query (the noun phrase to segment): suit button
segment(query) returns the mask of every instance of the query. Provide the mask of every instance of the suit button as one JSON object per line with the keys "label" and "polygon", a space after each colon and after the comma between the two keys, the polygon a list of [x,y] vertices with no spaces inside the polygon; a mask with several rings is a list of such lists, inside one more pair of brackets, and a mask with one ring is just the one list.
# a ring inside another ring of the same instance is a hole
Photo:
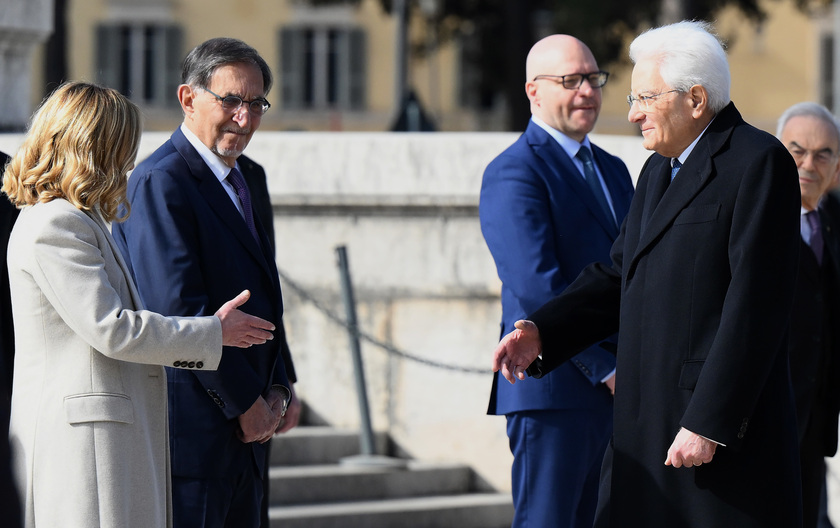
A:
{"label": "suit button", "polygon": [[196,361],[195,367],[199,369],[203,368],[203,362],[199,361],[197,363]]}
{"label": "suit button", "polygon": [[181,366],[181,362],[179,361],[175,361],[173,364],[174,368],[175,366],[176,368]]}
{"label": "suit button", "polygon": [[187,363],[187,367],[190,368],[194,368],[195,366],[195,362],[191,361]]}
{"label": "suit button", "polygon": [[738,439],[743,439],[745,435],[744,434],[743,432],[739,432],[737,436]]}

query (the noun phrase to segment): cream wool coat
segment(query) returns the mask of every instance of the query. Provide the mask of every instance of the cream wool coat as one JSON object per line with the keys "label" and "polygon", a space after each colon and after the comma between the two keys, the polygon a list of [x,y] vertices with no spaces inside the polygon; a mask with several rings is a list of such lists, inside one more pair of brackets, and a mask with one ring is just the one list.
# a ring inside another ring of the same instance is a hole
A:
{"label": "cream wool coat", "polygon": [[82,212],[63,199],[24,208],[15,224],[9,244],[8,257],[16,340],[16,351],[10,432],[16,481],[22,499],[26,528],[154,528],[171,526],[171,510],[166,375],[163,366],[179,361],[195,368],[216,369],[221,358],[222,344],[221,324],[217,317],[169,318],[143,310],[140,299],[107,226],[99,214]]}

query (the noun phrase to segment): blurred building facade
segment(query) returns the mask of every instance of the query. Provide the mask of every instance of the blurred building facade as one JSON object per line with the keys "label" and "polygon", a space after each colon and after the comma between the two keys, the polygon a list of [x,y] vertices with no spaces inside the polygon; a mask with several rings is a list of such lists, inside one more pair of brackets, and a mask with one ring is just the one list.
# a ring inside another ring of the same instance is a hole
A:
{"label": "blurred building facade", "polygon": [[[278,78],[269,98],[273,107],[263,120],[263,129],[385,131],[396,121],[399,96],[394,78],[398,63],[397,19],[383,10],[380,0],[351,0],[316,6],[305,0],[58,0],[64,9],[63,53],[66,58],[66,78],[91,80],[117,87],[143,107],[149,130],[171,130],[180,120],[174,91],[180,77],[180,62],[189,49],[212,36],[229,36],[243,39],[261,51]],[[733,98],[749,121],[772,131],[777,116],[792,103],[808,99],[831,105],[831,86],[833,79],[833,15],[830,7],[798,12],[791,1],[761,0],[769,15],[762,24],[752,23],[731,8],[721,12],[715,27],[728,42],[733,75]],[[503,97],[489,105],[475,96],[477,70],[468,59],[476,44],[467,37],[436,45],[426,31],[423,3],[410,8],[408,48],[424,43],[434,51],[424,56],[408,53],[405,85],[413,91],[436,128],[444,131],[503,130],[506,124]],[[627,123],[625,98],[630,84],[630,64],[608,65],[612,75],[604,91],[604,104],[597,134],[636,134],[638,128]],[[33,108],[50,88],[47,48],[43,44],[33,59],[31,102]]]}
{"label": "blurred building facade", "polygon": [[34,52],[48,37],[52,29],[52,0],[4,0],[0,10],[0,92],[4,95],[0,102],[0,131],[20,129],[28,120],[30,113],[30,98],[33,93],[41,93],[40,89],[32,84],[30,72],[34,70],[33,61]]}

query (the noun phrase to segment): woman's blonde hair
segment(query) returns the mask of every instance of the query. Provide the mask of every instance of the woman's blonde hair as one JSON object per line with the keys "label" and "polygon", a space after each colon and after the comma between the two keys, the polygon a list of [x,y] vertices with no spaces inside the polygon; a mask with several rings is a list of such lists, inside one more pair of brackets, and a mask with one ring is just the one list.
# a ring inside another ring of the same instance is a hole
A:
{"label": "woman's blonde hair", "polygon": [[56,89],[42,104],[33,116],[28,132],[19,150],[7,166],[3,179],[2,190],[17,207],[64,198],[81,210],[89,211],[98,206],[105,221],[120,221],[126,219],[130,210],[126,197],[127,174],[133,166],[141,134],[141,116],[138,107],[114,89],[83,82],[68,82]]}

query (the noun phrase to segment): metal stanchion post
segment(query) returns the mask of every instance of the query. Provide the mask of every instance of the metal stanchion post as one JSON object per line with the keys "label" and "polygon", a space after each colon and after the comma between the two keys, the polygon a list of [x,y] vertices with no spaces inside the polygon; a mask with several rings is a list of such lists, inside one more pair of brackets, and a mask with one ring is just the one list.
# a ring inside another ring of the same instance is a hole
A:
{"label": "metal stanchion post", "polygon": [[403,467],[407,464],[404,460],[375,454],[375,441],[371,421],[360,345],[355,302],[345,246],[337,246],[336,251],[341,281],[343,303],[345,307],[349,341],[354,369],[354,375],[360,413],[360,441],[361,455],[342,458],[341,464],[374,465],[392,467]]}

